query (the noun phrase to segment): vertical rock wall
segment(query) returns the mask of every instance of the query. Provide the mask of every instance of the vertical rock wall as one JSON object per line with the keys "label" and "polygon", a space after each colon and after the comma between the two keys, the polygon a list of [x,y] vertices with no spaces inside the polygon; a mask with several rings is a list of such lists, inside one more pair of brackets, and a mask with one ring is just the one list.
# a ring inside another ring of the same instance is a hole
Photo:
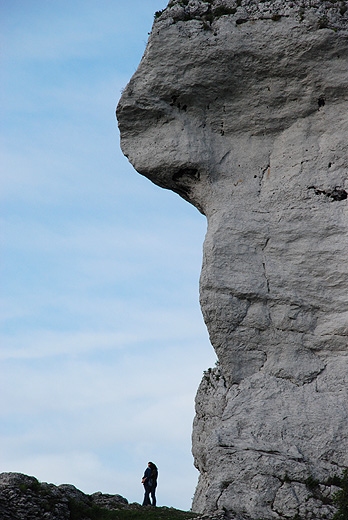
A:
{"label": "vertical rock wall", "polygon": [[314,0],[260,2],[256,0],[173,0],[156,20],[143,59],[121,98],[117,111],[122,149],[137,170],[164,188],[172,189],[198,208],[208,219],[200,287],[201,308],[220,366],[206,373],[197,394],[193,439],[193,452],[200,475],[192,509],[207,512],[223,509],[242,519],[300,518],[315,519],[333,518],[332,483],[348,464],[348,22],[347,1],[334,2]]}

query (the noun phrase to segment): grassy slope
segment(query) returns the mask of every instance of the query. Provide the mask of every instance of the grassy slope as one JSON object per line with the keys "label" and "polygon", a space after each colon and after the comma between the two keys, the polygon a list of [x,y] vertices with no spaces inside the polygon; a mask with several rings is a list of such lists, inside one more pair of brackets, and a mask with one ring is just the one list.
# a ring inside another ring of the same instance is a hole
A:
{"label": "grassy slope", "polygon": [[69,506],[71,514],[71,520],[135,520],[139,519],[144,520],[187,520],[195,518],[199,515],[189,512],[181,511],[173,508],[161,507],[138,507],[131,509],[109,510],[95,506],[89,507],[79,502],[71,501],[70,502]]}

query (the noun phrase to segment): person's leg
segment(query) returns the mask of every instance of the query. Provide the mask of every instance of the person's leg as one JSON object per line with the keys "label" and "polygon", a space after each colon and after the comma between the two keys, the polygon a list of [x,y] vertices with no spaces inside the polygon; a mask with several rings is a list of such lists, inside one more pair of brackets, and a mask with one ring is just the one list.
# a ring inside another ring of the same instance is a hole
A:
{"label": "person's leg", "polygon": [[150,488],[146,486],[144,486],[145,490],[143,503],[142,506],[151,505],[150,498]]}
{"label": "person's leg", "polygon": [[154,488],[153,486],[151,490],[152,506],[156,506],[156,498],[155,494],[156,490],[156,486],[154,486]]}

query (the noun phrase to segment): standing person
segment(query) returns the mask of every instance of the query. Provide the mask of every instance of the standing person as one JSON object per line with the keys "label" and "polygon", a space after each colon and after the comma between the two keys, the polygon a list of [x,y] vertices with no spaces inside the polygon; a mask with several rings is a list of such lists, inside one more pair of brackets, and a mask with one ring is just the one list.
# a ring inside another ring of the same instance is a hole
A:
{"label": "standing person", "polygon": [[[148,465],[145,471],[141,482],[143,483],[145,491],[143,503],[143,506],[149,505],[156,506],[156,498],[155,494],[157,485],[158,471],[157,466],[152,462],[148,462]],[[152,503],[151,505],[150,496],[151,495]]]}

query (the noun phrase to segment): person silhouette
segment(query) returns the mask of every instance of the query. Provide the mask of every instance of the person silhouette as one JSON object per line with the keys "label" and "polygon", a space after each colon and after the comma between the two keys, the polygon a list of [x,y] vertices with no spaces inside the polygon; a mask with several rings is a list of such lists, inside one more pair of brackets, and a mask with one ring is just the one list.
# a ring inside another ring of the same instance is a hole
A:
{"label": "person silhouette", "polygon": [[[155,494],[157,485],[158,471],[157,466],[152,462],[148,462],[147,468],[145,469],[143,477],[141,481],[144,486],[145,491],[144,495],[143,506],[149,505],[156,506],[156,498]],[[151,495],[152,504],[150,500]]]}

